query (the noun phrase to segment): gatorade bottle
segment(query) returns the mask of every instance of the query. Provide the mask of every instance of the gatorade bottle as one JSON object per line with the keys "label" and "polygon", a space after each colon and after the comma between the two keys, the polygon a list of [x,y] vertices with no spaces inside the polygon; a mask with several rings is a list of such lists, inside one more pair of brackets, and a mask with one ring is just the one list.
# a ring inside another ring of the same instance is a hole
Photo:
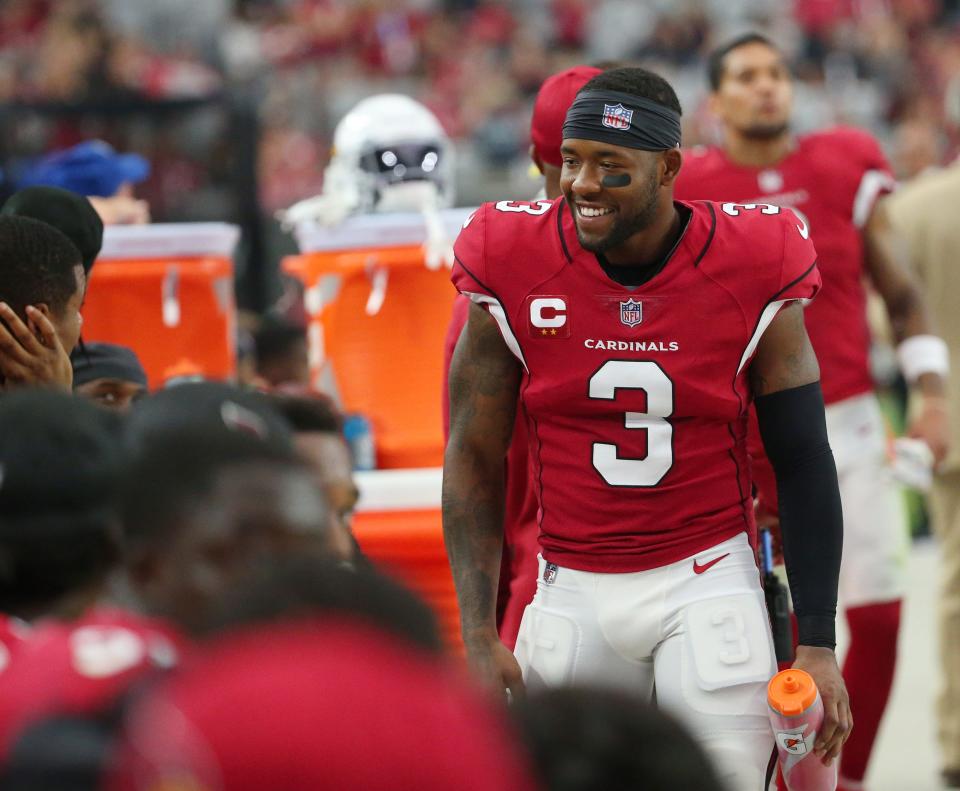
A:
{"label": "gatorade bottle", "polygon": [[789,791],[835,791],[837,784],[837,763],[827,767],[813,751],[816,739],[824,718],[823,704],[816,686],[811,676],[802,670],[790,669],[779,672],[770,680],[768,687],[769,714],[779,756],[781,771]]}

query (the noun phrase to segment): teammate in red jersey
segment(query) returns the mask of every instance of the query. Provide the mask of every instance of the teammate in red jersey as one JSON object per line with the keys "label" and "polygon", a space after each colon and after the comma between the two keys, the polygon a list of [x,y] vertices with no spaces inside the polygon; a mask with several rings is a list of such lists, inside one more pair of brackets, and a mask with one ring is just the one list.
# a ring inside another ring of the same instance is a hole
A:
{"label": "teammate in red jersey", "polygon": [[[722,147],[690,151],[675,190],[681,199],[729,200],[791,207],[805,221],[817,249],[825,288],[807,311],[806,324],[821,367],[829,438],[836,457],[844,512],[845,536],[840,592],[852,638],[843,669],[858,727],[845,747],[841,763],[841,786],[860,787],[893,679],[907,545],[907,530],[900,496],[886,469],[886,431],[873,389],[868,360],[869,345],[864,278],[868,276],[886,304],[898,340],[904,372],[924,397],[922,409],[909,432],[927,442],[939,460],[945,453],[947,438],[942,376],[947,370],[946,346],[931,333],[919,292],[897,257],[881,197],[895,184],[878,142],[862,131],[845,127],[796,137],[789,129],[792,93],[790,73],[780,51],[767,39],[751,33],[720,48],[710,60],[711,106],[724,123],[725,135]],[[775,507],[776,493],[766,464],[758,463],[756,477],[764,502]]]}
{"label": "teammate in red jersey", "polygon": [[[679,714],[713,756],[732,789],[762,789],[773,745],[766,712],[765,687],[775,668],[769,627],[751,542],[754,529],[746,439],[747,408],[755,399],[765,442],[780,479],[784,540],[801,635],[796,664],[815,676],[829,714],[814,749],[827,763],[837,755],[852,723],[833,647],[842,526],[835,467],[826,438],[817,362],[804,330],[801,302],[814,297],[820,282],[806,227],[790,210],[673,201],[673,184],[681,165],[679,103],[668,82],[642,69],[615,69],[595,77],[579,92],[565,119],[561,184],[564,200],[485,204],[467,221],[455,247],[454,283],[474,303],[451,367],[451,433],[445,460],[443,503],[445,536],[458,593],[464,639],[471,662],[482,676],[519,694],[528,686],[589,681],[638,689]],[[511,436],[518,394],[527,420],[540,514],[542,556],[537,594],[525,613],[514,657],[496,638],[494,606],[503,529],[503,460]]]}
{"label": "teammate in red jersey", "polygon": [[[530,470],[526,421],[519,410],[506,463],[506,488],[503,550],[497,597],[497,625],[501,640],[512,650],[515,644],[524,610],[536,591],[538,540],[537,500]],[[554,75],[546,80],[538,93],[531,122],[531,159],[544,176],[544,193],[549,200],[560,196],[559,182],[562,160],[560,149],[564,117],[578,90],[602,70],[588,66],[576,66]],[[470,301],[461,295],[455,302],[444,345],[445,374],[448,374],[455,347],[467,321]],[[443,399],[445,433],[449,433],[449,393],[445,375]]]}

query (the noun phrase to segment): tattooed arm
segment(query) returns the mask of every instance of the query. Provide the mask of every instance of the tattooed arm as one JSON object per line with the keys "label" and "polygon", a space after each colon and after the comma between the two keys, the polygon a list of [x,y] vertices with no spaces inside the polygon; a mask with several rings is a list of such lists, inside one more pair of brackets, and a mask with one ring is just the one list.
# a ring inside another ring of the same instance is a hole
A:
{"label": "tattooed arm", "polygon": [[507,348],[492,317],[480,307],[471,304],[469,318],[454,352],[449,375],[450,403],[450,435],[445,453],[442,502],[444,538],[460,606],[462,634],[470,662],[485,681],[515,694],[523,692],[519,667],[511,652],[498,639],[495,620],[495,603],[502,550],[505,478],[504,462],[514,425],[521,372],[520,364]]}
{"label": "tattooed arm", "polygon": [[762,439],[776,475],[784,556],[798,625],[799,639],[794,666],[813,675],[824,703],[825,718],[813,750],[828,764],[837,756],[852,727],[848,696],[834,653],[836,608],[843,530],[837,471],[827,437],[823,399],[819,381],[819,366],[805,329],[801,304],[794,302],[783,308],[762,337],[749,372]]}

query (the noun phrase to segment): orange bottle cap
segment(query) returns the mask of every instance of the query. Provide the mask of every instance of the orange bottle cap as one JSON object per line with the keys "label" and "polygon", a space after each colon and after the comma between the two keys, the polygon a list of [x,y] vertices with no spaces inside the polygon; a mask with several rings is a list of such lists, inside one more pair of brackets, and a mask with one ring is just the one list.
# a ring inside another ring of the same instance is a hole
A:
{"label": "orange bottle cap", "polygon": [[818,693],[816,685],[812,677],[803,670],[789,669],[777,673],[768,684],[768,702],[771,708],[786,716],[794,716],[800,714],[814,704]]}

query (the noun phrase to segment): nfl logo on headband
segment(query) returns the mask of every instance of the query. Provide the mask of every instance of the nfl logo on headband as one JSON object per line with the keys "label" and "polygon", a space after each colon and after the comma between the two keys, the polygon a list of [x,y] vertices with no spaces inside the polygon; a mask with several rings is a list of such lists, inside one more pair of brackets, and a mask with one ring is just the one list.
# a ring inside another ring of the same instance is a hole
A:
{"label": "nfl logo on headband", "polygon": [[607,127],[614,129],[623,130],[629,129],[634,111],[619,103],[615,105],[605,104],[602,119],[602,124]]}

